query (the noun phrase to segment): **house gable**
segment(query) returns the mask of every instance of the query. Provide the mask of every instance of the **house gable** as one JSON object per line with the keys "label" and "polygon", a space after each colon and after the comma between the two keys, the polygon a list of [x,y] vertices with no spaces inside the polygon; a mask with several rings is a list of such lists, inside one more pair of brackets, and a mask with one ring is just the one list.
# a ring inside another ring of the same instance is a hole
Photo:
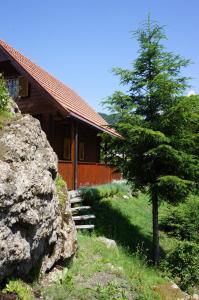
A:
{"label": "house gable", "polygon": [[32,62],[24,56],[4,42],[0,40],[0,47],[5,55],[10,59],[14,67],[19,70],[21,74],[27,77],[27,79],[40,89],[40,92],[47,96],[57,107],[62,114],[67,116],[68,114],[76,118],[93,126],[102,131],[105,131],[113,135],[119,136],[114,130],[110,128],[105,120],[97,113],[78,95],[72,90],[61,82],[55,78],[38,66]]}

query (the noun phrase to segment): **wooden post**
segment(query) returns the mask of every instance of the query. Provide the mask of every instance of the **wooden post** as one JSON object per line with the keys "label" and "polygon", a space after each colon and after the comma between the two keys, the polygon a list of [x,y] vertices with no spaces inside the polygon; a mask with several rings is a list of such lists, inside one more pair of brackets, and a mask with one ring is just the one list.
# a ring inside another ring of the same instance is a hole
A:
{"label": "wooden post", "polygon": [[72,119],[71,124],[71,142],[72,140],[71,147],[71,159],[73,167],[73,189],[76,190],[77,188],[77,180],[78,156],[78,133],[77,126]]}
{"label": "wooden post", "polygon": [[74,168],[74,189],[76,190],[78,186],[78,126],[76,123],[75,130],[75,153]]}
{"label": "wooden post", "polygon": [[54,139],[55,133],[54,135],[55,129],[55,127],[53,115],[50,114],[49,117],[49,127],[48,125],[49,129],[49,141],[52,147],[54,148]]}

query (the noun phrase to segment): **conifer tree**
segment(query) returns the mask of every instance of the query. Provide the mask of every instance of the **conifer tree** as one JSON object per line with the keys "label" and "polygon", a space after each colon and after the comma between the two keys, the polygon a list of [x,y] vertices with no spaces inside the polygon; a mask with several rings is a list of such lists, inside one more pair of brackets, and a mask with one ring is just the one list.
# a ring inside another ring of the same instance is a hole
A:
{"label": "conifer tree", "polygon": [[138,190],[143,190],[149,193],[152,205],[153,227],[153,258],[154,264],[158,264],[159,254],[158,208],[162,200],[175,204],[186,199],[189,192],[197,188],[197,179],[199,175],[198,147],[199,135],[199,96],[183,97],[183,93],[187,87],[188,78],[181,76],[181,69],[191,62],[165,50],[162,40],[166,39],[163,27],[151,21],[149,17],[147,22],[134,33],[139,45],[138,57],[134,62],[131,70],[115,68],[114,73],[120,77],[121,84],[128,87],[128,93],[117,91],[104,102],[112,113],[116,115],[118,120],[114,126],[117,131],[122,135],[122,139],[104,137],[104,141],[108,144],[108,155],[110,163],[114,163],[123,173],[125,178]]}

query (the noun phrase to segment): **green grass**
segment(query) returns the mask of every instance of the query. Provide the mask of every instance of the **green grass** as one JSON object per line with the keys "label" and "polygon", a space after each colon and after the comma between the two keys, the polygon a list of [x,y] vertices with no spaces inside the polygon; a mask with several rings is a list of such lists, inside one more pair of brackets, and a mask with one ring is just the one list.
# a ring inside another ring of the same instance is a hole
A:
{"label": "green grass", "polygon": [[99,185],[96,186],[86,187],[81,188],[80,190],[82,198],[89,202],[99,201],[101,199],[109,197],[113,197],[114,195],[123,196],[121,195],[126,195],[129,193],[130,189],[125,183],[119,183],[115,182],[115,183]]}
{"label": "green grass", "polygon": [[[95,235],[90,236],[81,234],[78,235],[79,248],[77,257],[69,269],[67,274],[63,279],[47,288],[44,293],[45,295],[45,299],[55,299],[59,300],[70,299],[98,299],[102,300],[115,299],[119,299],[123,300],[131,298],[129,299],[147,299],[145,300],[160,299],[153,293],[153,286],[164,282],[164,280],[155,269],[146,265],[145,261],[140,257],[140,253],[138,252],[132,255],[121,246],[115,249],[109,249],[100,241],[98,241]],[[105,281],[108,276],[108,282]]]}
{"label": "green grass", "polygon": [[34,300],[34,297],[31,290],[29,285],[25,283],[20,280],[12,279],[14,280],[11,280],[7,283],[5,288],[3,292],[8,293],[15,293],[17,296],[19,300]]}
{"label": "green grass", "polygon": [[[34,291],[41,292],[45,300],[63,300],[67,299],[74,300],[126,300],[130,299],[145,300],[149,300],[162,299],[154,292],[154,287],[160,287],[169,281],[162,274],[159,270],[150,264],[152,242],[152,225],[151,206],[148,195],[141,194],[136,198],[126,194],[126,190],[122,193],[119,188],[118,193],[114,193],[110,197],[100,198],[96,201],[91,201],[92,196],[89,200],[92,204],[93,209],[96,216],[95,232],[91,234],[78,233],[78,253],[71,265],[65,267],[55,280],[42,286],[34,285]],[[175,243],[175,239],[168,238],[165,234],[161,233],[161,248],[163,256]],[[103,242],[98,240],[98,236],[104,236],[115,240],[117,244],[117,248],[109,249]],[[62,187],[62,182],[57,178],[57,188]],[[159,211],[164,211],[167,206],[161,206]],[[108,194],[107,187],[103,189]]]}
{"label": "green grass", "polygon": [[[96,217],[96,221],[95,223],[96,227],[95,231],[97,235],[102,235],[115,240],[122,246],[128,249],[129,253],[136,253],[138,247],[145,257],[150,261],[152,256],[152,224],[151,203],[147,194],[141,194],[137,197],[130,196],[126,199],[120,195],[102,199],[98,201],[94,201],[92,206]],[[168,238],[166,234],[160,232],[161,255],[164,256],[167,251],[173,248],[176,242],[174,238]],[[166,206],[162,205],[160,208],[160,212],[165,210]]]}
{"label": "green grass", "polygon": [[[158,269],[150,266],[152,229],[151,222],[151,205],[147,195],[140,194],[138,198],[130,196],[126,197],[126,191],[125,196],[120,193],[114,193],[112,197],[102,198],[99,197],[97,201],[92,201],[93,193],[90,194],[89,203],[91,203],[96,216],[95,231],[92,235],[78,234],[78,241],[79,247],[77,257],[69,269],[66,276],[49,287],[45,291],[45,299],[56,299],[60,300],[65,299],[101,299],[99,300],[118,299],[122,300],[129,299],[160,299],[154,292],[153,288],[158,285],[167,281],[163,277]],[[118,246],[118,249],[109,249],[101,242],[97,240],[97,236],[104,236],[115,240]],[[162,253],[164,254],[168,240],[167,236],[161,233]],[[102,277],[106,279],[108,276],[108,280],[105,284],[98,279]],[[174,243],[169,240],[170,247]]]}

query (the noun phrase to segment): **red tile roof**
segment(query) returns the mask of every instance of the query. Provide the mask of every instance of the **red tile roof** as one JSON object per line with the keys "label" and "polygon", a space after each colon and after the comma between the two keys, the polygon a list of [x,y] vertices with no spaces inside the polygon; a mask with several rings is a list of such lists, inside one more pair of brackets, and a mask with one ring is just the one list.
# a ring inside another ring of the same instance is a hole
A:
{"label": "red tile roof", "polygon": [[108,127],[108,123],[96,112],[75,92],[67,86],[55,78],[47,72],[24,56],[12,47],[7,44],[4,41],[0,40],[0,45],[6,53],[24,69],[42,88],[50,94],[53,98],[66,112],[66,113],[82,120],[96,127],[113,135],[119,136],[119,134],[112,129]]}

